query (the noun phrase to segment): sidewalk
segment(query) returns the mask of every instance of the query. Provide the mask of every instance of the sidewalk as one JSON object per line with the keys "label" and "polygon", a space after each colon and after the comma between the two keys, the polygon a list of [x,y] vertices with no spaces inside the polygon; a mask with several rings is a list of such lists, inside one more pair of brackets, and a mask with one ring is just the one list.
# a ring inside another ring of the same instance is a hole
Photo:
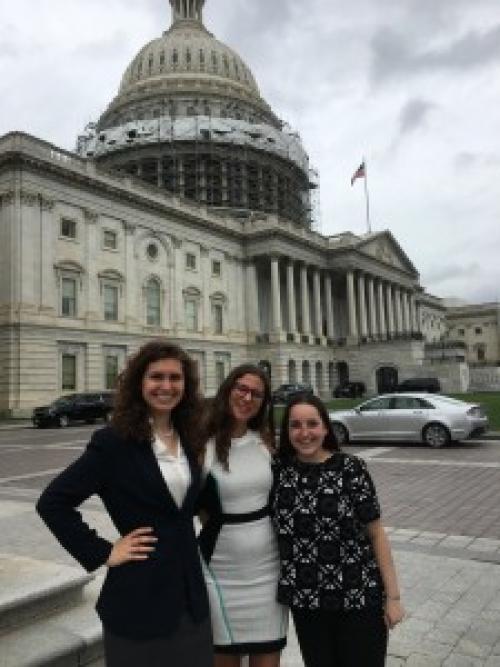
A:
{"label": "sidewalk", "polygon": [[[399,529],[389,530],[401,583],[403,601],[408,617],[397,629],[391,632],[387,667],[500,667],[500,541],[483,542],[459,536],[449,536]],[[28,556],[47,562],[75,565],[74,561],[57,545],[34,512],[35,492],[29,492],[23,497],[5,488],[0,492],[0,553],[12,558]],[[86,519],[103,534],[113,539],[114,530],[96,502],[88,502],[83,510]],[[283,656],[282,667],[303,667],[291,623],[289,644]]]}

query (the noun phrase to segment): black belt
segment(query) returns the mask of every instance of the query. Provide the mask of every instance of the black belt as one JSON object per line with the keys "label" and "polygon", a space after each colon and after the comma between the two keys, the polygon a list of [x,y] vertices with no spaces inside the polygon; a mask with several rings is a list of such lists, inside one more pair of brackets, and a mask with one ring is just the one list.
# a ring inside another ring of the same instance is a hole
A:
{"label": "black belt", "polygon": [[210,517],[204,525],[198,537],[198,541],[201,552],[206,563],[209,563],[213,554],[219,533],[224,524],[240,524],[252,522],[263,518],[270,515],[270,506],[268,505],[258,510],[247,513],[224,513],[216,516]]}

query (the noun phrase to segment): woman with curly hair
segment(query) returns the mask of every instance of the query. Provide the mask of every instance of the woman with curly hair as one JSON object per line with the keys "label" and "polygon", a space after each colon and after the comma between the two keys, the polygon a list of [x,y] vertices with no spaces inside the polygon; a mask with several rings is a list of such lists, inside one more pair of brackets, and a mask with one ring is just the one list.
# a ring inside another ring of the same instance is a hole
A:
{"label": "woman with curly hair", "polygon": [[[119,380],[114,412],[110,425],[94,433],[84,454],[51,482],[38,501],[37,510],[63,547],[89,572],[105,564],[108,570],[96,607],[103,624],[107,667],[163,667],[166,663],[180,667],[212,667],[213,660],[208,603],[193,525],[193,514],[200,485],[199,450],[195,427],[201,404],[198,392],[198,378],[195,363],[182,349],[164,340],[155,340],[144,345],[129,361]],[[100,536],[85,523],[76,508],[93,494],[99,495],[120,536],[114,544]]]}
{"label": "woman with curly hair", "polygon": [[200,501],[206,519],[200,537],[200,546],[206,566],[205,574],[210,603],[215,652],[215,667],[240,667],[242,656],[249,654],[249,667],[278,667],[281,650],[286,643],[287,609],[275,601],[279,569],[277,545],[270,518],[269,495],[272,484],[271,457],[274,443],[269,380],[263,370],[247,363],[232,370],[221,386],[212,403],[209,417],[205,461],[206,484]]}

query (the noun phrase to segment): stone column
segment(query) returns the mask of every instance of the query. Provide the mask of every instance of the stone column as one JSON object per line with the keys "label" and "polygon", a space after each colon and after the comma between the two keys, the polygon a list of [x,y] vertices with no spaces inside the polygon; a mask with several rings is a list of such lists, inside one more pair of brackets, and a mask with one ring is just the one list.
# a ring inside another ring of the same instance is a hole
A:
{"label": "stone column", "polygon": [[321,295],[320,282],[320,274],[319,270],[315,269],[313,275],[313,290],[314,308],[315,330],[315,335],[320,338],[323,334],[322,329]]}
{"label": "stone column", "polygon": [[410,293],[410,308],[411,328],[414,333],[419,331],[418,325],[417,308],[416,298],[414,293]]}
{"label": "stone column", "polygon": [[332,288],[332,282],[331,275],[327,273],[324,279],[324,285],[326,305],[327,323],[327,334],[328,338],[333,339],[335,334],[334,321],[333,299]]}
{"label": "stone column", "polygon": [[409,295],[407,290],[405,289],[403,293],[403,304],[404,326],[404,330],[406,334],[411,333],[411,323],[410,312]]}
{"label": "stone column", "polygon": [[366,302],[365,285],[365,277],[364,273],[360,272],[358,278],[358,296],[360,319],[360,333],[359,331],[361,337],[367,337],[368,333],[367,318]]}
{"label": "stone column", "polygon": [[395,303],[396,313],[396,330],[398,334],[402,334],[403,332],[402,306],[401,301],[401,290],[399,286],[396,286],[394,290]]}
{"label": "stone column", "polygon": [[281,308],[280,289],[279,260],[278,256],[273,255],[271,258],[271,331],[274,333],[281,333],[282,327]]}
{"label": "stone column", "polygon": [[258,295],[258,290],[257,269],[254,260],[250,259],[246,265],[246,278],[247,326],[250,334],[257,334],[261,332],[260,321]]}
{"label": "stone column", "polygon": [[368,276],[368,295],[369,305],[370,327],[370,333],[372,337],[377,337],[379,332],[378,331],[378,327],[376,310],[375,291],[374,284],[374,280],[373,276]]}
{"label": "stone column", "polygon": [[185,192],[185,178],[184,159],[180,155],[177,159],[177,167],[178,171],[177,178],[177,191],[180,196],[183,197]]}
{"label": "stone column", "polygon": [[354,274],[352,270],[347,271],[347,298],[349,322],[349,336],[353,338],[358,338],[358,332],[355,297]]}
{"label": "stone column", "polygon": [[385,314],[384,291],[384,282],[380,279],[378,283],[378,300],[379,322],[379,332],[382,339],[387,339],[387,327]]}
{"label": "stone column", "polygon": [[307,271],[307,266],[303,264],[300,269],[301,295],[301,305],[302,327],[302,335],[309,335],[311,331],[310,321],[309,297]]}
{"label": "stone column", "polygon": [[388,331],[389,335],[394,336],[395,331],[394,309],[392,283],[388,283],[386,287],[386,301],[387,305],[388,325]]}
{"label": "stone column", "polygon": [[287,266],[287,292],[288,314],[288,332],[294,335],[297,331],[296,304],[295,295],[294,272],[294,264],[292,260],[289,260]]}

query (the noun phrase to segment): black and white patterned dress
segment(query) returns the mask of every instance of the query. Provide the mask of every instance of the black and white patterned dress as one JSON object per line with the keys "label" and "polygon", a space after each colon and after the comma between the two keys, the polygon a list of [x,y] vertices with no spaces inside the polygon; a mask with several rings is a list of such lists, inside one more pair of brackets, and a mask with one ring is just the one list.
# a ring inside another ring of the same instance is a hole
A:
{"label": "black and white patterned dress", "polygon": [[380,509],[374,485],[365,463],[356,457],[336,451],[329,459],[322,463],[303,463],[297,460],[276,463],[272,509],[273,519],[277,530],[281,564],[278,592],[278,601],[294,609],[334,611],[345,611],[381,607],[383,602],[383,584],[365,526],[380,517]]}

